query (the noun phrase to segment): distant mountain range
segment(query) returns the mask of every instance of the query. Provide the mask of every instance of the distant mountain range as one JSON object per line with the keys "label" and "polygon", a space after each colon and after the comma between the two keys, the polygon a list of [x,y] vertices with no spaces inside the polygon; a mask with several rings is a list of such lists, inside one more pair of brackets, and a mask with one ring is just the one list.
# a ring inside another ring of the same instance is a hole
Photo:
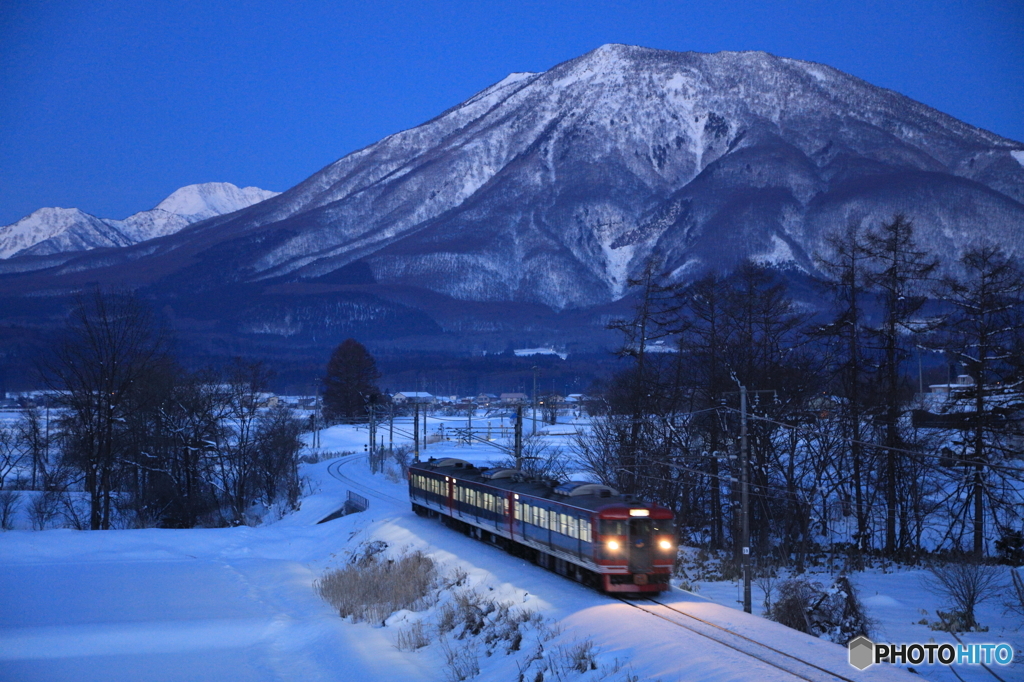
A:
{"label": "distant mountain range", "polygon": [[827,231],[857,220],[873,225],[901,211],[914,220],[921,243],[948,259],[979,238],[996,241],[1019,253],[1024,247],[1024,144],[1000,137],[827,66],[754,52],[680,53],[619,45],[607,45],[543,73],[515,73],[427,122],[348,155],[280,195],[140,243],[71,254],[38,242],[0,264],[0,283],[9,324],[38,324],[41,291],[55,302],[88,284],[133,286],[158,303],[203,353],[255,347],[316,353],[350,334],[388,348],[501,350],[507,347],[599,348],[610,343],[603,324],[628,306],[626,282],[655,254],[673,278],[684,281],[711,269],[726,269],[749,257],[798,271],[811,272]]}
{"label": "distant mountain range", "polygon": [[105,219],[94,216],[75,208],[43,208],[10,225],[0,227],[0,259],[21,255],[46,255],[83,251],[97,248],[126,246],[175,233],[187,225],[216,216],[227,214],[253,205],[280,193],[252,187],[240,188],[230,183],[205,183],[181,187],[152,209],[137,213],[123,220]]}

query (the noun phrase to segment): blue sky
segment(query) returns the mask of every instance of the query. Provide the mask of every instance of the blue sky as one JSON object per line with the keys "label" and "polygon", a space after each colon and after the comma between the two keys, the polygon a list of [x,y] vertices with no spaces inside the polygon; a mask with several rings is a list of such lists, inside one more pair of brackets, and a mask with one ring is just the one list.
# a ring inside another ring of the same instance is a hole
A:
{"label": "blue sky", "polygon": [[74,206],[103,217],[120,218],[151,207],[177,187],[198,182],[221,181],[285,190],[334,160],[394,132],[425,121],[513,71],[540,71],[611,41],[679,51],[757,50],[825,63],[1012,139],[1024,140],[1024,0],[795,2],[521,1],[376,2],[148,1],[2,0],[0,14],[0,224],[7,224],[42,206]]}

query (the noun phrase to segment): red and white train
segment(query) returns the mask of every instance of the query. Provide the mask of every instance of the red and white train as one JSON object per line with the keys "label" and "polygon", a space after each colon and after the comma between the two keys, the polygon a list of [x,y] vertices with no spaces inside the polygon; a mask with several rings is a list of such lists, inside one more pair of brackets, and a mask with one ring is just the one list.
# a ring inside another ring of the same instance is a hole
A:
{"label": "red and white train", "polygon": [[523,472],[512,469],[480,469],[458,458],[443,458],[409,466],[409,491],[413,510],[420,515],[441,517],[446,524],[481,540],[491,542],[547,568],[608,593],[656,593],[667,589],[677,549],[670,509],[636,501],[605,485],[582,482],[560,484],[528,478]]}

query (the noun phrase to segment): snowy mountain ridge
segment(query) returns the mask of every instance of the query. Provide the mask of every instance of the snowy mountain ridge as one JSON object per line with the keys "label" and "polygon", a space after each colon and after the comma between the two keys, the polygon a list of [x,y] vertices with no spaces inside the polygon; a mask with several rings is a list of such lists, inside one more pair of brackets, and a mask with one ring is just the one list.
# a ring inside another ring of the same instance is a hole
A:
{"label": "snowy mountain ridge", "polygon": [[[98,252],[34,255],[0,261],[0,285],[13,302],[46,291],[64,297],[88,282],[143,288],[153,300],[254,340],[319,344],[338,338],[403,339],[402,344],[487,349],[602,343],[607,317],[627,304],[628,284],[653,256],[672,279],[683,283],[710,271],[727,272],[748,257],[795,276],[816,272],[815,255],[828,256],[826,235],[853,222],[872,227],[902,212],[914,222],[918,244],[951,264],[967,246],[984,240],[1024,254],[1024,144],[966,124],[928,106],[825,65],[754,52],[684,53],[621,45],[606,45],[540,73],[513,73],[418,126],[403,130],[341,158],[284,193],[226,215],[216,215],[156,241]],[[177,197],[170,208],[191,207],[194,197]]]}
{"label": "snowy mountain ridge", "polygon": [[46,255],[108,247],[122,247],[174,233],[188,225],[211,217],[231,213],[279,194],[254,187],[240,188],[230,183],[203,183],[186,186],[178,189],[152,209],[134,214],[123,220],[102,219],[77,209],[43,208],[10,225],[0,227],[0,259],[19,255]]}
{"label": "snowy mountain ridge", "polygon": [[538,302],[559,309],[591,306],[622,297],[626,281],[653,253],[664,259],[666,270],[684,276],[712,268],[727,268],[745,256],[774,261],[782,255],[808,270],[828,228],[854,220],[874,223],[902,210],[911,214],[926,245],[953,254],[966,242],[983,235],[1004,239],[1012,250],[1024,246],[1024,145],[969,125],[891,91],[881,89],[828,66],[777,57],[761,52],[677,53],[620,45],[607,45],[541,74],[515,73],[429,121],[346,156],[274,200],[209,226],[210,238],[236,245],[237,269],[250,281],[318,278],[359,261],[369,266],[377,282],[423,286],[458,300]]}

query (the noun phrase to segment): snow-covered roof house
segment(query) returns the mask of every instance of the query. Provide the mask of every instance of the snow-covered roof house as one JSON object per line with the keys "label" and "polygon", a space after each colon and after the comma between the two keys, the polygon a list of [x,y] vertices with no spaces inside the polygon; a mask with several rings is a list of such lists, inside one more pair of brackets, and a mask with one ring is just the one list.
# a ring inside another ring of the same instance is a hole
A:
{"label": "snow-covered roof house", "polygon": [[435,402],[435,397],[431,394],[426,392],[412,391],[405,391],[394,394],[391,398],[395,404],[410,404],[414,403],[425,404],[431,404]]}

